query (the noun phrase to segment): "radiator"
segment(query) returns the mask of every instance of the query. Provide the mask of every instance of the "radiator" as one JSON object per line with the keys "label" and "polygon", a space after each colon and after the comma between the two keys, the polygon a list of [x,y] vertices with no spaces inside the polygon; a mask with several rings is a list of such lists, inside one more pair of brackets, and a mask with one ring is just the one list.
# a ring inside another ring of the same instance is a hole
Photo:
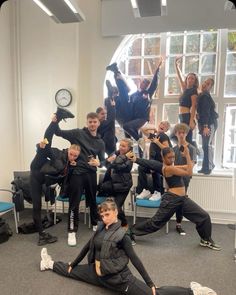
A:
{"label": "radiator", "polygon": [[[210,214],[213,223],[221,223],[225,224],[230,223],[236,223],[236,191],[234,196],[233,193],[233,187],[232,176],[220,176],[214,175],[212,176],[194,175],[193,174],[188,191],[188,196],[198,204]],[[150,217],[155,211],[149,209],[143,208],[139,208],[138,216],[146,216]],[[134,184],[138,183],[137,182],[137,177],[138,176],[134,175]]]}
{"label": "radiator", "polygon": [[[233,187],[232,176],[216,176],[218,175],[209,176],[193,175],[188,191],[188,196],[208,212],[210,215],[213,223],[220,223],[224,224],[236,222],[236,191],[233,195]],[[144,216],[151,217],[155,213],[155,209],[138,208],[137,216]],[[125,203],[125,210],[127,215],[133,215],[130,196],[128,196]],[[135,186],[137,182],[137,173],[133,173],[133,180]],[[61,211],[61,204],[58,204],[59,206],[58,210]],[[67,211],[67,206],[65,206],[65,207]],[[43,206],[45,208],[44,203]]]}

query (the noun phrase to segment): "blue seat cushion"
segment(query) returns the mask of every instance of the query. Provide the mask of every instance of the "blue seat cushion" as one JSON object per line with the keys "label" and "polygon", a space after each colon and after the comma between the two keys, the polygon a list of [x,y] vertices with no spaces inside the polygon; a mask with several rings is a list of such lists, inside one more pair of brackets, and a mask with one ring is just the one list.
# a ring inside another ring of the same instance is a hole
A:
{"label": "blue seat cushion", "polygon": [[99,195],[97,195],[96,198],[96,202],[97,204],[101,204],[103,202],[107,199],[107,197]]}
{"label": "blue seat cushion", "polygon": [[14,204],[13,203],[5,202],[0,202],[0,212],[4,212],[10,210],[14,208]]}
{"label": "blue seat cushion", "polygon": [[156,201],[154,201],[146,199],[136,199],[136,205],[140,207],[154,208],[158,208],[160,207],[161,199],[160,199]]}
{"label": "blue seat cushion", "polygon": [[[69,198],[64,195],[58,195],[56,199],[58,201],[65,202],[69,202]],[[81,197],[81,201],[84,201],[85,199],[85,197],[84,193]]]}
{"label": "blue seat cushion", "polygon": [[57,201],[65,202],[69,202],[69,198],[64,196],[65,195],[58,195],[56,198]]}

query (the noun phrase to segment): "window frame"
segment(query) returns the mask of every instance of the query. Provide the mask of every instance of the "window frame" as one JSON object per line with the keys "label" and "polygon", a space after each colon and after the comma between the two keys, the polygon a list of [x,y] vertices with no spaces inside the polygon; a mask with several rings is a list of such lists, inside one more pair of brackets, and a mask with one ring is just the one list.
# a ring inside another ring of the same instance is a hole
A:
{"label": "window frame", "polygon": [[[227,105],[236,104],[236,90],[235,95],[227,96],[225,94],[225,87],[227,71],[227,55],[232,53],[228,49],[228,32],[236,32],[236,30],[220,29],[215,31],[218,37],[217,40],[215,74],[215,87],[212,96],[217,106],[219,117],[219,122],[223,122],[223,124],[219,124],[216,134],[215,149],[214,155],[215,159],[216,168],[221,169],[223,168],[224,143],[225,121],[225,113]],[[167,44],[170,34],[176,35],[179,33],[183,34],[183,32],[177,32],[178,33],[143,34],[127,36],[126,35],[114,55],[111,62],[115,62],[119,63],[122,59],[123,54],[123,59],[127,58],[127,51],[124,55],[125,47],[128,52],[128,46],[137,38],[142,38],[142,55],[144,52],[144,48],[143,43],[145,38],[150,35],[152,37],[160,36],[160,56],[167,56]],[[153,105],[156,110],[156,117],[155,119],[156,123],[160,122],[163,117],[164,105],[167,104],[178,103],[179,95],[173,94],[166,94],[165,90],[166,88],[166,83],[168,75],[166,73],[166,64],[163,65],[159,75],[158,98],[153,98]],[[195,34],[202,34],[201,36],[212,33],[212,32],[205,31],[188,32],[184,32],[184,43],[188,35]],[[147,75],[144,76],[140,75],[133,75],[128,78],[135,78],[151,77]],[[141,65],[141,73],[143,73],[144,60],[147,55],[143,55]],[[202,44],[200,44],[200,51],[197,55],[201,56],[207,54],[202,51]],[[132,56],[132,58],[141,58],[138,56]],[[200,41],[201,43],[204,37],[200,37]],[[106,79],[111,75],[108,72]],[[194,53],[189,54],[194,56]]]}

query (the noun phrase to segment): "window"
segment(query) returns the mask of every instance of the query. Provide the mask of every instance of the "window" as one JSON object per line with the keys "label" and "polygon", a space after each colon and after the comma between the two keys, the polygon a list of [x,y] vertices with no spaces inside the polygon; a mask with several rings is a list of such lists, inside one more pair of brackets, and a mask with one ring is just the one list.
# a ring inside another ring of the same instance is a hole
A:
{"label": "window", "polygon": [[226,69],[225,82],[225,86],[224,95],[227,97],[236,97],[236,49],[236,31],[229,31],[228,34],[227,54]]}
{"label": "window", "polygon": [[175,60],[177,56],[182,56],[180,67],[182,72],[185,76],[191,72],[197,73],[199,78],[199,82],[203,81],[207,77],[212,77],[215,81],[216,70],[216,66],[218,42],[218,34],[216,31],[210,32],[201,31],[199,32],[187,32],[171,33],[167,33],[166,48],[166,70],[165,91],[165,95],[175,95],[180,94],[180,89],[178,81],[176,77],[175,66]]}
{"label": "window", "polygon": [[[219,117],[219,126],[217,130],[214,147],[215,155],[215,163],[218,168],[225,167],[232,167],[236,166],[236,80],[236,30],[232,30],[222,29],[223,30],[193,31],[189,31],[169,33],[132,35],[125,37],[113,58],[118,64],[125,76],[126,76],[131,87],[131,92],[135,91],[138,86],[140,80],[144,78],[151,78],[153,74],[161,56],[165,57],[165,62],[161,70],[158,89],[157,93],[154,94],[153,109],[151,113],[152,121],[159,122],[163,119],[168,120],[172,126],[178,122],[178,98],[181,92],[175,69],[175,57],[182,56],[181,62],[180,66],[184,75],[190,72],[194,72],[198,74],[200,84],[206,77],[212,77],[215,81],[215,85],[212,91],[212,96],[217,106]],[[196,127],[194,137],[199,147],[201,148],[201,138]],[[106,78],[112,78],[109,72]],[[197,161],[201,162],[201,156]]]}

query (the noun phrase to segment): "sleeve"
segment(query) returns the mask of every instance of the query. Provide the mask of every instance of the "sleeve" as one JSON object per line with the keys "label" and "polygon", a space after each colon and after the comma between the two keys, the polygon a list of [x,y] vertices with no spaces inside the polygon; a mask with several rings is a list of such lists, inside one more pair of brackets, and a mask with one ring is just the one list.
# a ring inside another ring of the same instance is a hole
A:
{"label": "sleeve", "polygon": [[160,136],[160,142],[162,143],[166,141],[168,141],[169,143],[169,138],[168,137],[165,133],[161,133]]}
{"label": "sleeve", "polygon": [[103,141],[101,139],[101,145],[98,153],[98,157],[100,162],[100,167],[106,166],[105,153],[105,145]]}
{"label": "sleeve", "polygon": [[155,143],[151,142],[150,144],[149,153],[149,157],[151,160],[155,160],[157,152],[157,145]]}
{"label": "sleeve", "polygon": [[67,140],[72,144],[77,144],[77,143],[74,139],[79,137],[79,129],[63,130],[60,129],[58,125],[58,129],[56,130],[55,135],[56,135],[63,138]]}
{"label": "sleeve", "polygon": [[127,170],[131,171],[132,167],[132,164],[130,160],[128,160],[126,156],[120,155],[118,156],[117,156],[115,160],[111,163],[110,167],[117,171]]}
{"label": "sleeve", "polygon": [[155,286],[153,282],[147,272],[143,264],[140,259],[137,255],[134,250],[129,236],[127,235],[125,235],[121,243],[122,243],[122,247],[127,255],[134,266],[138,271],[147,285],[151,288],[154,286]]}
{"label": "sleeve", "polygon": [[148,89],[148,91],[150,98],[151,99],[154,93],[155,92],[158,85],[158,80],[159,68],[158,68],[155,73],[153,77],[152,81]]}
{"label": "sleeve", "polygon": [[200,99],[201,100],[200,103],[200,112],[199,116],[200,114],[201,124],[204,125],[208,125],[209,120],[210,116],[210,100],[209,100],[207,95],[202,95]]}
{"label": "sleeve", "polygon": [[116,111],[115,106],[112,106],[109,100],[109,103],[107,105],[107,120],[108,122],[112,122],[115,121]]}
{"label": "sleeve", "polygon": [[157,172],[160,174],[162,174],[162,171],[163,163],[160,162],[155,160],[151,160],[143,159],[138,158],[136,161],[136,163],[146,168],[148,168]]}
{"label": "sleeve", "polygon": [[73,268],[81,262],[86,255],[88,253],[90,244],[90,239],[85,246],[83,248],[79,254],[76,258],[76,259],[69,265]]}

